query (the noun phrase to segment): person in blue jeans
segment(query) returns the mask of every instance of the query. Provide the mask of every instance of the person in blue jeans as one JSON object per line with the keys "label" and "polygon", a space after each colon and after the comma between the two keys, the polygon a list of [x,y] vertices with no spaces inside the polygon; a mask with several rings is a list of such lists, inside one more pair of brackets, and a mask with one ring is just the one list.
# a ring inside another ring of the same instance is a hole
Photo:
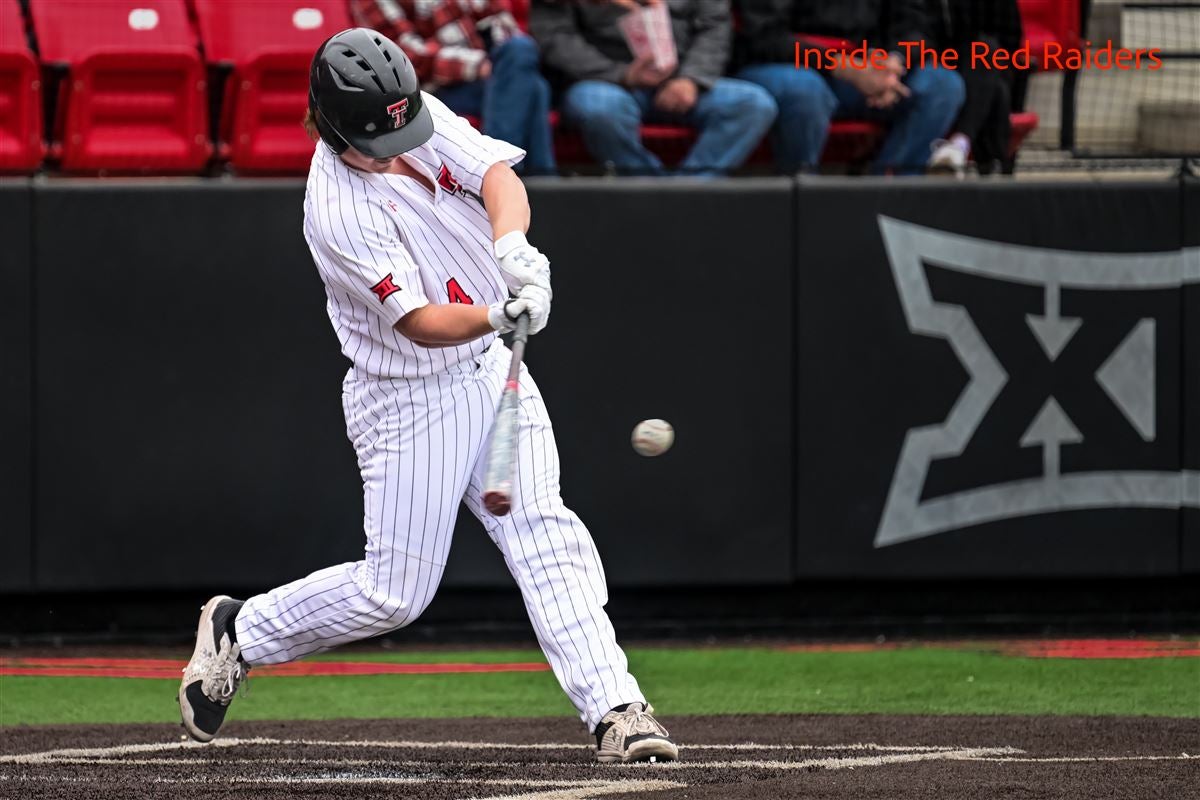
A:
{"label": "person in blue jeans", "polygon": [[[872,166],[873,171],[915,175],[924,171],[933,143],[947,133],[965,102],[964,82],[955,71],[925,66],[907,70],[899,49],[900,41],[926,41],[923,0],[841,0],[836,4],[815,0],[741,0],[742,26],[740,48],[744,64],[737,77],[764,87],[778,103],[779,113],[772,140],[778,168],[785,172],[812,170],[819,164],[831,120],[837,117],[881,121],[890,127]],[[802,46],[828,46],[806,40],[804,34],[848,40],[855,48],[863,43],[891,51],[884,67],[846,68],[823,71],[795,67],[796,31]]]}
{"label": "person in blue jeans", "polygon": [[527,156],[517,169],[526,175],[557,173],[549,115],[552,95],[549,84],[539,70],[539,52],[534,40],[522,32],[513,16],[510,0],[475,0],[471,4],[447,0],[352,0],[351,11],[358,25],[374,28],[394,40],[411,60],[424,89],[434,94],[455,113],[481,119],[483,133],[525,149]]}
{"label": "person in blue jeans", "polygon": [[508,142],[524,149],[527,155],[520,171],[524,174],[552,174],[557,171],[549,119],[551,92],[549,84],[539,71],[539,57],[537,45],[528,35],[516,35],[489,51],[490,73],[480,80],[450,84],[438,89],[433,93],[457,114],[482,117],[484,134]]}
{"label": "person in blue jeans", "polygon": [[[725,174],[741,165],[757,146],[775,120],[776,104],[762,87],[722,76],[729,59],[732,34],[729,0],[671,0],[669,10],[679,66],[669,71],[659,70],[650,60],[634,58],[616,22],[635,5],[631,0],[601,0],[587,3],[534,0],[529,24],[541,47],[545,62],[569,82],[560,107],[566,121],[579,129],[592,156],[623,174],[660,175],[666,172],[661,160],[642,145],[639,128],[643,122],[685,124],[697,129],[698,139],[678,169],[682,174],[706,176]],[[646,5],[666,0],[644,0]]]}

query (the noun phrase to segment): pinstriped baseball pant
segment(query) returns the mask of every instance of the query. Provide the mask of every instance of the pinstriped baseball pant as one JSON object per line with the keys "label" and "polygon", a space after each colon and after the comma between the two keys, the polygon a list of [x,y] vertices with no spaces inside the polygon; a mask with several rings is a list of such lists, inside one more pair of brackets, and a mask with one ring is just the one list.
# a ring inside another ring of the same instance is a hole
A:
{"label": "pinstriped baseball pant", "polygon": [[364,484],[366,550],[364,560],[330,567],[246,601],[235,623],[244,658],[251,666],[288,662],[413,623],[433,598],[445,566],[460,500],[481,520],[519,586],[535,633],[557,678],[591,730],[611,707],[644,699],[604,610],[607,594],[603,569],[589,531],[560,498],[558,454],[548,414],[535,382],[522,366],[516,479],[511,513],[498,519],[482,508],[484,457],[511,354],[499,340],[479,359],[426,378],[366,381],[346,379],[343,395],[348,434],[354,444]]}

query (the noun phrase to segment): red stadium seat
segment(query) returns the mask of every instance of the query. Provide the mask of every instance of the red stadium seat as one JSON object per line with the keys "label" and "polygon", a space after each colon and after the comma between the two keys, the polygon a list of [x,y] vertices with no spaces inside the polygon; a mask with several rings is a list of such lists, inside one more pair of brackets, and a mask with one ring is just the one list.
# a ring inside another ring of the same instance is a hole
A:
{"label": "red stadium seat", "polygon": [[193,50],[185,48],[173,51],[164,48],[139,54],[96,52],[87,56],[72,70],[67,90],[65,114],[61,114],[62,168],[72,172],[115,171],[119,172],[198,173],[211,157],[212,148],[207,136],[208,119],[204,92],[206,84],[202,66]]}
{"label": "red stadium seat", "polygon": [[291,51],[264,51],[241,63],[227,84],[225,107],[222,117],[222,135],[221,154],[235,170],[245,173],[274,174],[302,173],[307,169],[313,154],[314,145],[301,126],[307,102],[308,76],[311,54]]}
{"label": "red stadium seat", "polygon": [[[1031,49],[1035,56],[1042,51],[1046,42],[1057,42],[1065,48],[1078,47],[1081,43],[1080,32],[1081,14],[1079,0],[1017,0],[1023,28],[1023,38],[1030,42]],[[1044,69],[1044,65],[1038,65]]]}
{"label": "red stadium seat", "polygon": [[222,115],[220,155],[241,173],[276,174],[299,173],[307,170],[314,148],[300,125],[307,103],[308,70],[314,50],[327,38],[351,25],[345,0],[205,0],[194,0],[194,7],[207,60],[211,65],[231,72],[226,82]]}
{"label": "red stadium seat", "polygon": [[235,0],[192,0],[207,61],[233,66],[269,48],[279,51],[305,52],[310,58],[319,44],[337,32],[353,26],[345,0]]}
{"label": "red stadium seat", "polygon": [[41,83],[38,64],[25,38],[25,25],[17,0],[0,0],[0,173],[29,174],[39,166],[45,154],[42,120]]}
{"label": "red stadium seat", "polygon": [[107,172],[195,173],[201,171],[213,152],[207,136],[208,124],[205,76],[183,0],[31,0],[30,9],[44,64],[67,71],[61,83],[55,123],[56,141],[52,151],[60,157],[64,171]]}
{"label": "red stadium seat", "polygon": [[1034,112],[1015,112],[1010,115],[1011,133],[1009,148],[1009,157],[1014,156],[1024,141],[1038,126],[1040,122],[1039,116]]}
{"label": "red stadium seat", "polygon": [[860,120],[834,120],[830,125],[825,147],[822,153],[822,163],[833,164],[854,164],[868,160],[881,143],[886,131],[882,125],[873,122]]}
{"label": "red stadium seat", "polygon": [[42,61],[50,63],[74,64],[93,51],[100,50],[138,53],[152,51],[164,46],[195,46],[196,40],[183,0],[50,0],[30,0],[30,8]]}

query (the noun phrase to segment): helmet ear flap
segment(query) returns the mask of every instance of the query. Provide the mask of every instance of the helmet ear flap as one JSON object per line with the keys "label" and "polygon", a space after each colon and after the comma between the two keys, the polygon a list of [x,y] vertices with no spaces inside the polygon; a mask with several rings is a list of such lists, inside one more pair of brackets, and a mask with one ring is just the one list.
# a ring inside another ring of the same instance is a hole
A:
{"label": "helmet ear flap", "polygon": [[317,105],[315,97],[310,87],[309,104],[317,130],[323,142],[337,155],[344,153],[349,147],[349,143],[326,119]]}

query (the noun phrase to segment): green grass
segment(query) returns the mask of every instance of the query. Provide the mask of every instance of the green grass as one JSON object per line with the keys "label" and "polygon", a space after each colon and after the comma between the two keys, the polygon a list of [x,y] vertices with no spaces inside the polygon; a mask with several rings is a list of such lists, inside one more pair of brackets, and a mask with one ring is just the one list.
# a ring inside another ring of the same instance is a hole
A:
{"label": "green grass", "polygon": [[[1200,716],[1200,659],[1090,660],[1032,659],[969,651],[920,648],[858,653],[794,652],[748,647],[703,649],[633,648],[629,652],[632,669],[661,714],[806,713],[1016,714]],[[252,678],[250,689],[231,706],[230,719],[283,719],[574,715],[574,711],[550,672],[485,674]],[[0,679],[0,725],[101,722],[177,722],[174,680],[4,677]],[[542,660],[538,651],[331,654],[325,658],[350,660],[498,662]]]}

